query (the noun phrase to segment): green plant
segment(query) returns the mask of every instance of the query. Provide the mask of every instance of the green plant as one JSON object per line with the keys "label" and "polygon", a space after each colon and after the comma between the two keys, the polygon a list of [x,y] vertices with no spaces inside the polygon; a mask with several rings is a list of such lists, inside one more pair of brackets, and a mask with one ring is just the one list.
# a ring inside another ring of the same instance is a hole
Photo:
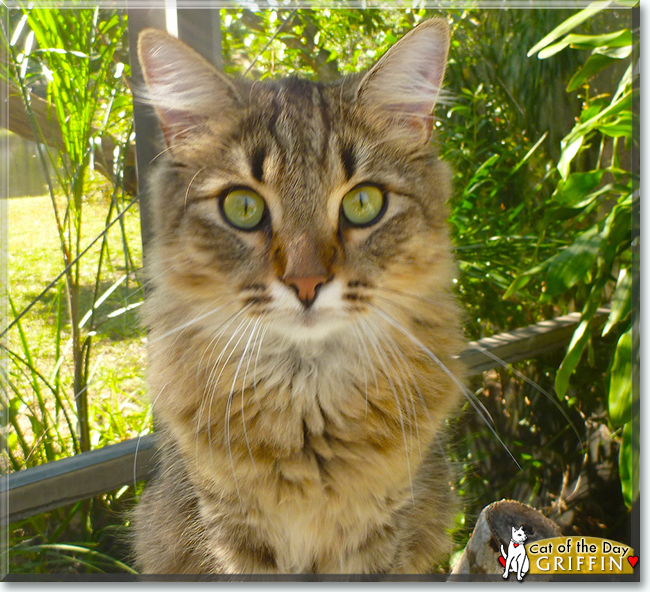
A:
{"label": "green plant", "polygon": [[[112,168],[118,180],[123,172],[125,155],[131,132],[130,124],[124,122],[124,115],[130,113],[130,96],[123,91],[125,64],[117,59],[126,29],[126,19],[114,12],[97,10],[59,11],[29,7],[11,14],[12,32],[3,31],[5,52],[13,58],[3,76],[22,97],[35,137],[43,140],[38,150],[45,171],[54,170],[56,178],[46,177],[58,236],[64,286],[56,290],[54,309],[56,313],[54,346],[56,361],[54,368],[43,368],[34,357],[21,325],[22,314],[12,305],[15,320],[12,324],[20,335],[20,353],[9,349],[10,359],[28,376],[37,399],[38,410],[28,407],[35,439],[43,439],[46,460],[54,460],[65,450],[78,452],[91,449],[91,435],[88,405],[92,342],[97,328],[97,310],[124,281],[133,283],[135,267],[122,216],[133,204],[125,201],[122,184],[117,183],[111,188],[104,232],[89,241],[91,245],[101,240],[89,300],[83,266],[89,245],[84,244],[85,212],[91,189],[91,180],[96,148],[104,138],[110,138],[116,146]],[[120,230],[125,274],[107,286],[103,278],[110,263],[108,230],[115,223]],[[49,120],[38,117],[33,107],[42,90],[49,106]],[[47,127],[55,126],[61,141],[58,151],[45,146]],[[70,392],[65,387],[61,372],[69,352],[72,360],[72,382]],[[9,379],[8,385],[16,397],[9,405],[12,410],[23,398],[19,386]],[[61,414],[66,418],[67,437],[59,430],[57,417]],[[55,399],[54,410],[43,399],[45,390]],[[16,434],[21,428],[10,413]],[[31,456],[23,449],[25,460]]]}
{"label": "green plant", "polygon": [[[110,370],[124,372],[124,357],[138,370],[142,353],[120,348],[120,341],[140,343],[143,334],[132,312],[141,302],[139,233],[136,201],[125,192],[125,173],[132,135],[131,100],[124,77],[129,74],[125,43],[127,17],[116,11],[98,9],[54,10],[27,6],[3,11],[2,54],[9,58],[0,73],[12,96],[20,96],[30,135],[38,141],[39,157],[47,177],[50,211],[43,211],[44,202],[25,224],[30,226],[10,275],[22,278],[10,286],[11,322],[2,331],[2,346],[10,362],[2,380],[7,392],[2,418],[8,426],[5,445],[9,468],[16,471],[129,437],[148,429],[150,420],[142,402],[135,413],[119,413],[133,405],[132,399],[142,392],[140,377],[133,392],[117,395],[121,390]],[[10,556],[13,570],[32,570],[32,558],[55,554],[63,561],[69,554],[78,569],[123,569],[119,563],[108,561],[96,547],[101,537],[99,517],[117,508],[119,496],[107,495],[16,524],[12,528]],[[52,243],[43,245],[51,227],[55,229]],[[84,554],[96,567],[86,565],[79,554]],[[98,169],[113,182],[101,181]]]}
{"label": "green plant", "polygon": [[[568,246],[517,278],[508,289],[506,297],[517,293],[534,277],[544,277],[540,303],[558,299],[573,300],[581,313],[581,319],[555,377],[555,390],[560,399],[567,398],[571,379],[585,351],[592,365],[596,314],[600,306],[610,306],[610,312],[599,336],[617,335],[609,369],[608,396],[609,423],[621,436],[619,468],[624,498],[629,507],[639,495],[639,451],[638,396],[633,399],[632,378],[633,348],[633,247],[636,239],[633,230],[633,210],[638,210],[638,176],[634,162],[639,145],[638,128],[638,44],[630,27],[599,35],[574,34],[573,29],[602,11],[602,7],[585,9],[561,24],[531,49],[528,53],[546,59],[567,48],[591,51],[589,57],[569,81],[566,92],[579,91],[583,104],[577,123],[561,142],[562,151],[557,166],[561,178],[552,196],[552,205],[545,217],[545,226],[560,218],[575,231],[576,237]],[[598,92],[599,85],[607,82],[612,69],[619,76],[615,91],[611,94]]]}

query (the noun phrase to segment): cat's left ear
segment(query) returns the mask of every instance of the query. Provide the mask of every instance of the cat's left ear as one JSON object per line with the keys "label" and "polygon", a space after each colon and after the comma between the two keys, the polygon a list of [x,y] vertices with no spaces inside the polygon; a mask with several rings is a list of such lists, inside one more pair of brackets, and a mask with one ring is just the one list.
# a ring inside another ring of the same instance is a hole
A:
{"label": "cat's left ear", "polygon": [[357,91],[357,99],[367,108],[390,120],[403,129],[424,142],[428,141],[432,133],[433,123],[432,113],[439,96],[444,77],[450,43],[449,27],[445,19],[431,19],[421,23],[402,38],[386,53],[364,77]]}

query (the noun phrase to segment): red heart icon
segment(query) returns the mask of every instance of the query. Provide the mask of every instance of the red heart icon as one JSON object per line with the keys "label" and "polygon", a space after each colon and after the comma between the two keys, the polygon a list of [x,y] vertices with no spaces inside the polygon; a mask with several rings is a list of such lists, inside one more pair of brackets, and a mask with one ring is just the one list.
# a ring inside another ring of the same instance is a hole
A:
{"label": "red heart icon", "polygon": [[[500,563],[504,568],[506,564],[506,561],[504,557],[503,556],[499,556],[498,559]],[[627,559],[630,560],[630,558]],[[639,559],[637,558],[636,558],[637,560]]]}
{"label": "red heart icon", "polygon": [[639,557],[637,556],[632,556],[627,558],[628,560],[628,561],[632,567],[635,567],[639,560]]}

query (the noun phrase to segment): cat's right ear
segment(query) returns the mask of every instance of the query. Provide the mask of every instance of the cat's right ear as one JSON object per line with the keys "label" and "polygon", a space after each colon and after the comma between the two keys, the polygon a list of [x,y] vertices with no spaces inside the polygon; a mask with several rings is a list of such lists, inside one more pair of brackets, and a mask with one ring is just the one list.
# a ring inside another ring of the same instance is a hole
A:
{"label": "cat's right ear", "polygon": [[218,115],[223,116],[240,105],[237,92],[228,77],[220,72],[199,54],[181,41],[160,30],[149,28],[140,33],[138,41],[138,57],[142,68],[146,89],[140,95],[144,101],[153,105],[158,115],[167,145],[172,148],[205,119]]}

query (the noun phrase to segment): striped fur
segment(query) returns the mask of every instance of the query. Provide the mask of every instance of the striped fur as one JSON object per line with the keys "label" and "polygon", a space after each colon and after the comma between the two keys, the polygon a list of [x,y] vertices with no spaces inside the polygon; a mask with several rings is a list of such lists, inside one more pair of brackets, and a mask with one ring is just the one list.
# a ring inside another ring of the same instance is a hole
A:
{"label": "striped fur", "polygon": [[[147,573],[424,573],[441,568],[450,550],[448,530],[456,510],[445,452],[445,421],[457,410],[463,370],[453,356],[462,349],[458,312],[450,291],[453,266],[446,230],[446,201],[450,194],[450,174],[430,140],[432,111],[442,80],[449,41],[446,23],[435,20],[423,23],[397,43],[370,71],[327,86],[294,78],[254,83],[230,80],[177,40],[149,29],[140,36],[139,53],[148,87],[145,97],[157,110],[168,143],[152,181],[155,238],[146,262],[152,288],[145,307],[145,320],[150,332],[149,382],[162,448],[159,474],[146,490],[134,514],[135,550],[138,568]],[[219,208],[219,199],[232,187],[248,187],[264,198],[268,209],[264,224],[253,232],[238,230],[226,221]],[[382,218],[368,227],[355,227],[342,220],[341,199],[354,187],[367,182],[383,188],[388,201]],[[323,275],[312,305],[306,308],[286,278],[290,275]],[[445,366],[433,362],[425,348]]]}

